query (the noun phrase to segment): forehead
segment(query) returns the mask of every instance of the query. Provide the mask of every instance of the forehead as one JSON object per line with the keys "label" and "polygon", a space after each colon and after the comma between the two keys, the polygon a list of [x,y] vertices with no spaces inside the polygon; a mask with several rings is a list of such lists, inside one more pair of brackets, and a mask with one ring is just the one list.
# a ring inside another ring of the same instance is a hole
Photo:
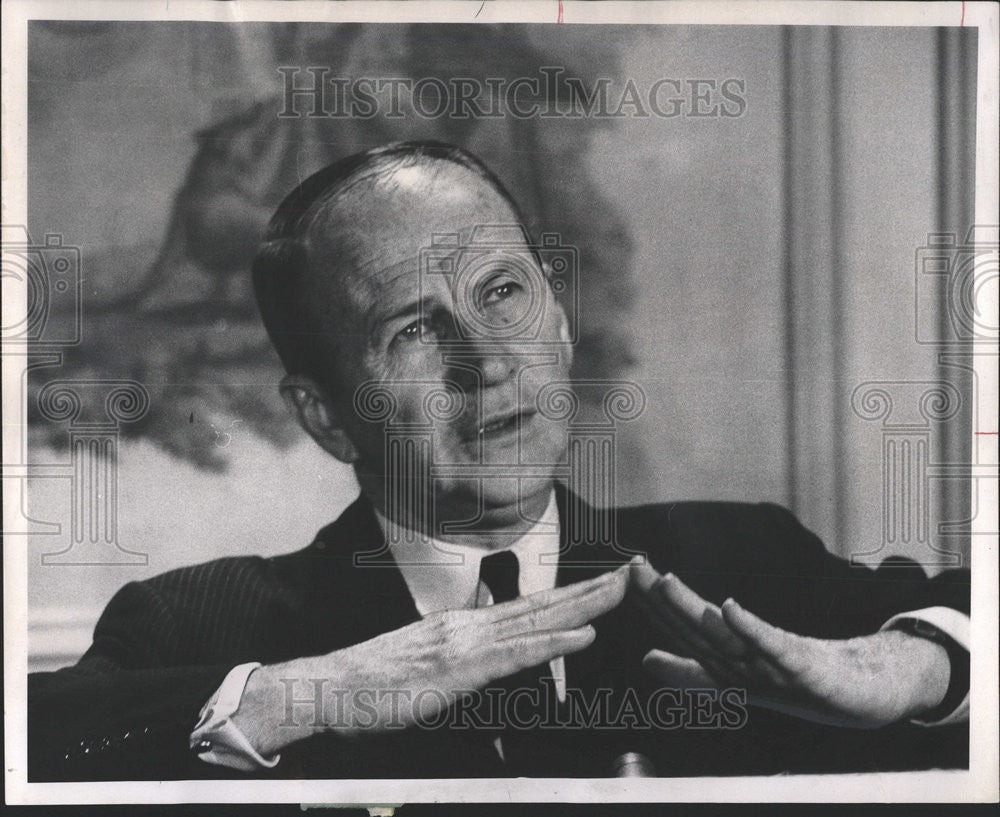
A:
{"label": "forehead", "polygon": [[438,161],[424,165],[403,167],[357,183],[317,215],[308,235],[310,272],[326,293],[343,301],[342,306],[366,309],[374,299],[417,287],[421,252],[431,247],[437,234],[458,234],[460,243],[468,240],[476,226],[516,223],[517,217],[510,205],[488,182],[467,169],[449,162]]}

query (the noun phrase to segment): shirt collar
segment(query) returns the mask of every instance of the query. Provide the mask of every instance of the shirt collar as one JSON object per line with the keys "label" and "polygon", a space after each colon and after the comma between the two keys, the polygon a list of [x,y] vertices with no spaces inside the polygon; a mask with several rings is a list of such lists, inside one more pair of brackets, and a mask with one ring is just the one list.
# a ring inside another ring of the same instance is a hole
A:
{"label": "shirt collar", "polygon": [[[479,587],[480,562],[493,552],[479,547],[450,542],[445,542],[408,531],[402,531],[401,541],[390,542],[390,550],[402,574],[419,613],[423,616],[440,610],[471,608],[483,603]],[[545,511],[532,528],[508,548],[517,556],[519,564],[519,592],[525,595],[553,588],[556,582],[560,531],[558,510],[554,490]],[[384,534],[390,525],[383,515],[376,510],[376,516]]]}

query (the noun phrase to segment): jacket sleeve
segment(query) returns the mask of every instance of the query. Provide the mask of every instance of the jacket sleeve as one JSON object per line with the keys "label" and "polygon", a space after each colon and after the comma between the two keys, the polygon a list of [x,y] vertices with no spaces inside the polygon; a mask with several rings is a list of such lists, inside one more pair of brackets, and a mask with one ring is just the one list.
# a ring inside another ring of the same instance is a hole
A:
{"label": "jacket sleeve", "polygon": [[823,638],[845,638],[874,633],[895,615],[936,607],[947,607],[968,615],[970,610],[970,578],[968,570],[947,570],[929,579],[922,567],[912,560],[897,556],[888,557],[874,568],[864,565],[855,565],[830,553],[819,538],[804,527],[789,511],[774,505],[763,505],[762,538],[753,566],[747,565],[741,584],[745,599],[736,598],[768,621],[791,631]]}
{"label": "jacket sleeve", "polygon": [[83,781],[125,779],[159,779],[218,776],[217,770],[189,753],[188,740],[201,708],[231,668],[230,663],[211,665],[186,665],[179,659],[179,643],[184,637],[167,602],[149,582],[131,583],[122,588],[107,606],[96,627],[92,646],[75,666],[51,672],[28,675],[28,776],[31,781]]}

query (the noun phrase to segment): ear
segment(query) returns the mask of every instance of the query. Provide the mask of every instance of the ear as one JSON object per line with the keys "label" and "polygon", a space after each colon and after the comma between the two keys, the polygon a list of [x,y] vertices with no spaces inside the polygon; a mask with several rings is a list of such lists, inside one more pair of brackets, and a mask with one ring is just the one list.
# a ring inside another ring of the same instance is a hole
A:
{"label": "ear", "polygon": [[555,295],[555,288],[553,285],[554,275],[551,268],[547,262],[542,263],[543,273],[550,288],[552,300],[552,308],[556,311],[556,315],[558,322],[558,332],[560,341],[565,345],[569,363],[571,365],[574,351],[569,326],[569,322],[564,308],[561,303]]}
{"label": "ear", "polygon": [[324,390],[310,377],[298,374],[284,376],[279,388],[286,405],[294,412],[300,425],[321,447],[343,463],[351,464],[359,460],[359,454],[348,437],[339,419]]}
{"label": "ear", "polygon": [[562,305],[557,302],[556,307],[558,309],[559,325],[559,332],[560,340],[568,346],[570,347],[570,352],[572,352],[572,345],[570,341],[570,334],[568,322],[568,319]]}

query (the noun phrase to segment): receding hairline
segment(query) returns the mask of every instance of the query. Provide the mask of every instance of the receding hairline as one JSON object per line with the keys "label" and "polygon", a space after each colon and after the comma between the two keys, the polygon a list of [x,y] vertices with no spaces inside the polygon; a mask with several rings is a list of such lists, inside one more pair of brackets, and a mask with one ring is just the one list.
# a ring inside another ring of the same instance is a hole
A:
{"label": "receding hairline", "polygon": [[[379,259],[377,236],[390,235],[396,220],[409,218],[403,208],[390,214],[376,227],[358,223],[358,210],[369,205],[378,213],[382,204],[390,208],[398,191],[399,174],[414,170],[422,175],[404,181],[407,193],[419,195],[423,191],[435,198],[440,196],[440,185],[452,186],[460,179],[465,200],[473,208],[485,206],[503,213],[499,220],[521,224],[518,215],[507,199],[476,173],[460,165],[439,159],[438,164],[448,166],[431,169],[424,163],[395,168],[387,172],[369,173],[316,208],[304,232],[296,241],[301,250],[303,266],[299,287],[303,296],[303,319],[317,330],[334,324],[343,310],[366,309],[365,300],[378,296],[387,281],[378,274],[399,267],[398,278],[415,271],[421,254],[411,243],[407,252],[395,254],[389,250]],[[430,246],[434,234],[428,229],[424,246]]]}
{"label": "receding hairline", "polygon": [[[471,169],[460,164],[436,157],[393,168],[373,168],[339,189],[332,195],[316,201],[302,220],[298,239],[307,255],[317,245],[339,238],[350,241],[365,238],[367,234],[364,228],[357,225],[357,213],[350,208],[384,197],[384,202],[391,207],[394,194],[434,190],[435,185],[447,184],[444,193],[458,180],[462,180],[464,193],[472,193],[475,204],[498,204],[507,211],[508,221],[522,224],[520,212],[509,196]],[[434,162],[438,167],[432,168],[429,162]],[[439,188],[434,195],[441,195]]]}
{"label": "receding hairline", "polygon": [[443,170],[450,168],[467,171],[470,175],[482,181],[506,202],[519,222],[523,220],[519,206],[497,175],[477,157],[462,148],[439,141],[393,143],[346,157],[318,171],[299,184],[280,204],[267,227],[264,242],[301,237],[309,230],[316,215],[325,210],[328,204],[366,182],[370,182],[373,187],[396,171],[406,168],[418,168],[426,170],[437,164]]}
{"label": "receding hairline", "polygon": [[[253,280],[256,299],[269,335],[288,373],[307,373],[324,380],[333,361],[308,339],[323,325],[329,326],[339,307],[329,302],[326,309],[316,309],[316,298],[322,291],[324,300],[336,291],[335,279],[343,279],[351,266],[345,259],[318,276],[315,269],[316,227],[324,224],[322,243],[336,243],[335,230],[346,240],[339,249],[347,249],[350,213],[338,212],[340,203],[347,203],[363,189],[373,193],[387,186],[390,190],[400,171],[418,170],[417,182],[428,185],[443,177],[477,180],[462,186],[477,189],[477,199],[500,202],[530,240],[530,234],[516,200],[489,167],[465,149],[439,142],[394,143],[353,155],[325,167],[299,184],[282,202],[273,215],[253,265]],[[363,237],[363,230],[357,230],[357,239]]]}

